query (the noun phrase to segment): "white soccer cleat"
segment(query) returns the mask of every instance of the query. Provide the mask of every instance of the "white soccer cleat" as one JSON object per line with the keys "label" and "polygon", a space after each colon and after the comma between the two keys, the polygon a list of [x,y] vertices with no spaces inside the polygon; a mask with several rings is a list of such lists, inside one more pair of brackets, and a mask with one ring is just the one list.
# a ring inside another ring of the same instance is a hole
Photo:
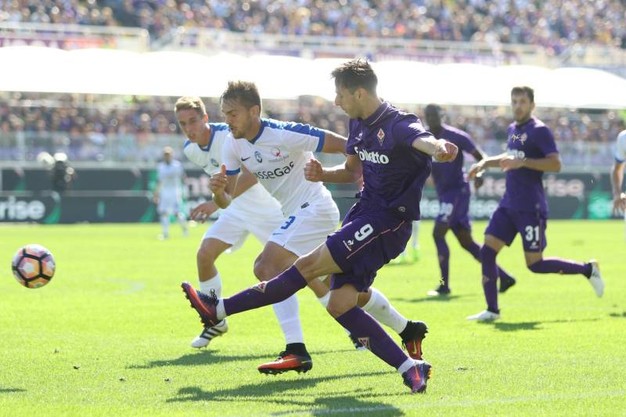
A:
{"label": "white soccer cleat", "polygon": [[605,285],[602,279],[600,271],[598,262],[595,260],[590,260],[589,263],[591,264],[592,270],[590,278],[588,280],[595,292],[598,297],[602,297],[604,292],[604,287]]}
{"label": "white soccer cleat", "polygon": [[199,349],[202,348],[207,347],[213,338],[221,336],[228,331],[228,325],[225,318],[224,320],[220,321],[217,325],[210,328],[204,328],[201,334],[194,339],[191,343],[191,347]]}
{"label": "white soccer cleat", "polygon": [[492,321],[496,320],[500,318],[500,314],[495,313],[488,310],[485,310],[481,312],[474,315],[471,315],[466,318],[467,320],[476,321]]}

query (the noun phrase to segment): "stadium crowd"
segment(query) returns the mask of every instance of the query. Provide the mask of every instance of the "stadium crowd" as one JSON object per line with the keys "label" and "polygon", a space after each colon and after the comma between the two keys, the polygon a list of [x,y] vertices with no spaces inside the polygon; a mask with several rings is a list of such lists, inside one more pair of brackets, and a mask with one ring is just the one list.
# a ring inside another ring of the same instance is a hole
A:
{"label": "stadium crowd", "polygon": [[[82,95],[25,93],[4,93],[0,102],[0,159],[34,159],[39,151],[66,152],[72,160],[153,161],[159,159],[163,144],[179,149],[182,138],[173,110],[173,97],[132,97],[125,100],[119,97],[105,101]],[[613,111],[585,112],[563,109],[538,108],[536,114],[552,128],[563,153],[565,163],[582,165],[590,163],[607,163],[610,159],[611,146],[618,132],[626,128],[618,113]],[[447,122],[471,133],[479,144],[490,154],[499,153],[506,140],[506,128],[511,121],[509,108],[452,106],[447,109]],[[346,134],[347,122],[344,115],[330,102],[318,97],[305,96],[296,101],[266,100],[264,104],[265,115],[278,119],[300,121]],[[222,121],[217,99],[206,99],[207,111],[211,121]],[[406,109],[422,116],[424,106],[413,106]],[[18,156],[20,139],[25,156]]]}
{"label": "stadium crowd", "polygon": [[53,0],[0,0],[0,22],[25,22],[136,27],[147,29],[154,41],[168,36],[179,27],[225,29],[234,32],[378,38],[397,38],[454,41],[480,41],[540,45],[557,55],[573,44],[597,44],[626,48],[626,29],[623,23],[626,18],[626,3],[622,0],[464,0],[457,1],[429,0],[363,0],[328,2],[320,0],[252,0],[241,2],[226,0],[96,0],[89,1]]}

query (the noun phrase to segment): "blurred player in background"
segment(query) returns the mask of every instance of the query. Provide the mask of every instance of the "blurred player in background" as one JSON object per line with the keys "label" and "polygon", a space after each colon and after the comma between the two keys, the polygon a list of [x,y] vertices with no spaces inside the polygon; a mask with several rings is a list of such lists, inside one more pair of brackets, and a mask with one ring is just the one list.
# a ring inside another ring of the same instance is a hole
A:
{"label": "blurred player in background", "polygon": [[420,257],[419,233],[420,225],[421,221],[417,220],[412,222],[412,233],[411,238],[404,251],[396,258],[393,261],[394,264],[411,264],[419,261]]}
{"label": "blurred player in background", "polygon": [[624,168],[626,164],[626,130],[622,130],[618,135],[616,139],[614,155],[615,159],[611,173],[611,179],[613,198],[613,213],[616,215],[622,214],[626,216],[626,194],[622,189],[624,174]]}
{"label": "blurred player in background", "polygon": [[[437,139],[444,139],[454,144],[460,149],[457,158],[449,163],[433,162],[431,176],[433,180],[439,201],[439,213],[435,221],[433,236],[437,251],[441,277],[440,285],[435,289],[428,291],[427,296],[442,296],[450,294],[449,271],[450,252],[445,237],[450,228],[461,246],[480,262],[480,245],[473,240],[471,229],[471,223],[469,214],[471,190],[464,169],[464,153],[471,154],[476,161],[481,161],[486,155],[476,145],[469,133],[441,122],[445,116],[442,108],[435,104],[430,104],[425,107],[424,114],[428,129]],[[498,276],[500,280],[500,292],[502,293],[515,284],[515,280],[498,266]],[[477,176],[473,181],[477,190],[482,184],[482,176]]]}
{"label": "blurred player in background", "polygon": [[586,277],[598,297],[603,296],[604,286],[598,264],[595,260],[583,263],[557,258],[543,258],[543,252],[547,246],[546,233],[548,214],[548,207],[542,180],[543,172],[559,172],[561,168],[561,160],[552,132],[543,122],[532,115],[535,106],[533,89],[529,87],[514,87],[511,91],[511,103],[514,120],[508,127],[507,151],[499,155],[482,159],[471,167],[469,174],[471,180],[485,169],[491,167],[499,167],[506,175],[506,190],[485,231],[485,242],[481,249],[482,275],[483,288],[488,309],[467,317],[468,320],[489,321],[500,318],[496,281],[498,276],[496,257],[502,248],[511,244],[518,233],[522,238],[526,265],[532,272],[544,274],[555,273],[570,275],[580,274]]}
{"label": "blurred player in background", "polygon": [[157,206],[157,210],[162,230],[161,238],[165,239],[169,238],[170,218],[173,214],[177,219],[182,229],[184,237],[188,235],[187,215],[184,211],[185,175],[184,169],[181,163],[173,157],[173,150],[170,146],[163,147],[163,158],[157,165],[157,183],[153,193],[153,200]]}
{"label": "blurred player in background", "polygon": [[[324,213],[319,210],[327,205],[327,192],[320,181],[335,182],[354,182],[363,175],[364,185],[360,199],[346,216],[341,229],[327,237],[313,251],[300,253],[294,264],[272,279],[228,298],[218,299],[196,291],[187,283],[181,284],[192,305],[206,324],[214,323],[227,316],[271,304],[291,296],[320,277],[331,274],[331,293],[327,310],[340,324],[385,362],[396,369],[412,392],[424,392],[431,367],[426,361],[409,358],[370,315],[357,306],[359,295],[368,291],[378,270],[401,253],[410,237],[412,220],[419,220],[419,202],[424,182],[430,173],[431,155],[442,161],[455,158],[457,147],[442,140],[437,140],[424,129],[416,116],[402,112],[378,98],[376,93],[377,77],[367,61],[358,59],[346,63],[333,71],[336,89],[335,103],[350,116],[350,133],[347,144],[347,158],[345,164],[324,170],[317,160],[310,158],[308,163],[301,157],[293,165],[289,162],[291,149],[344,152],[341,138],[309,130],[318,138],[302,138],[298,141],[278,141],[277,132],[272,134],[263,148],[256,148],[267,130],[275,129],[268,120],[254,129],[245,122],[258,116],[260,104],[256,102],[249,108],[232,98],[228,91],[222,97],[222,108],[235,138],[243,137],[249,140],[232,140],[232,156],[225,162],[231,173],[236,173],[241,163],[250,161],[249,169],[268,180],[268,187],[274,188],[283,181],[294,181],[295,176],[286,179],[288,168],[305,171],[309,190],[291,189],[294,195],[284,195],[283,208],[294,210],[282,232],[289,234],[292,226],[297,230],[299,239],[318,232],[309,224],[311,214]],[[226,203],[235,178],[223,176],[212,178],[212,188],[217,197]],[[280,168],[269,170],[257,164],[266,159],[274,160]],[[277,242],[285,238],[281,235],[276,235]],[[294,260],[295,251],[289,259]]]}

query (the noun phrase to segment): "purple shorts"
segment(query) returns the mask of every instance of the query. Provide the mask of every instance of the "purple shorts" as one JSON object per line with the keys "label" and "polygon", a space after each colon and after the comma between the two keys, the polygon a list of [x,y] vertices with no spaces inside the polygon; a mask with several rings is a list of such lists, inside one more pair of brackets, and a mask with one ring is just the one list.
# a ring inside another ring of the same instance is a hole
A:
{"label": "purple shorts", "polygon": [[467,230],[471,230],[471,224],[469,216],[470,195],[468,187],[466,191],[465,189],[450,191],[446,192],[439,196],[439,213],[436,219],[437,222],[446,224],[449,228],[455,231],[464,229]]}
{"label": "purple shorts", "polygon": [[509,208],[499,206],[493,214],[485,231],[485,234],[491,235],[501,240],[510,246],[518,232],[523,240],[523,247],[525,252],[543,252],[547,245],[546,235],[547,223],[547,217],[540,213],[513,210]]}
{"label": "purple shorts", "polygon": [[343,272],[332,275],[330,289],[337,289],[346,284],[351,284],[359,291],[364,292],[371,286],[378,270],[403,252],[412,232],[411,222],[397,217],[388,212],[363,209],[358,201],[346,215],[341,228],[327,238],[326,244],[334,260]]}

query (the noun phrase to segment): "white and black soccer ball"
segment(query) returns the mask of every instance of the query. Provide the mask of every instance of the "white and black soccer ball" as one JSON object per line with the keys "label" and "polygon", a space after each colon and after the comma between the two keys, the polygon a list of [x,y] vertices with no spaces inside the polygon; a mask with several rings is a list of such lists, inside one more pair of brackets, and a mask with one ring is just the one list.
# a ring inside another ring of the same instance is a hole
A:
{"label": "white and black soccer ball", "polygon": [[28,288],[39,288],[48,284],[54,275],[56,268],[55,260],[51,252],[46,248],[38,244],[29,244],[20,248],[13,257],[12,264],[12,271],[15,278],[20,284]]}

